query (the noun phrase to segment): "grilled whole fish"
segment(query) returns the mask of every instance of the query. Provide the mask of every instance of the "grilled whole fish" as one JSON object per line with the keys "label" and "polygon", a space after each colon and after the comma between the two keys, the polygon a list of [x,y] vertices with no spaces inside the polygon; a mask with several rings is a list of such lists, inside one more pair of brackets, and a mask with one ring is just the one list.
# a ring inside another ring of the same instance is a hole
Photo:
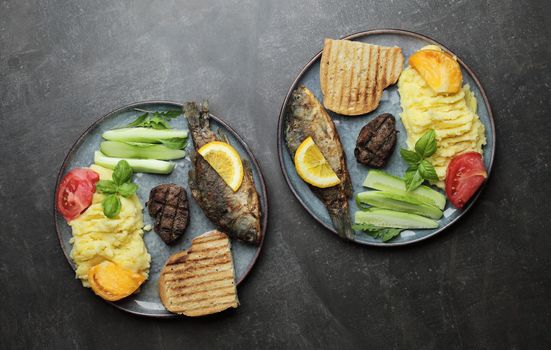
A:
{"label": "grilled whole fish", "polygon": [[[191,160],[193,167],[189,172],[189,186],[193,197],[210,220],[233,238],[257,245],[262,241],[262,233],[260,225],[261,211],[259,196],[255,187],[251,169],[247,161],[243,161],[244,173],[242,184],[235,193],[203,157],[196,152],[192,152]],[[214,141],[228,142],[223,140],[210,129],[209,122],[208,103],[204,102],[198,106],[195,102],[189,102],[184,105],[184,114],[187,119],[194,145],[196,151],[205,144]]]}
{"label": "grilled whole fish", "polygon": [[323,202],[327,209],[337,233],[344,238],[352,239],[354,235],[350,220],[348,200],[352,194],[351,182],[347,168],[345,156],[337,130],[331,118],[312,92],[305,87],[301,85],[292,93],[289,111],[286,116],[285,138],[287,146],[293,159],[298,147],[307,137],[311,137],[341,181],[338,185],[327,188],[320,188],[309,185],[314,194]]}

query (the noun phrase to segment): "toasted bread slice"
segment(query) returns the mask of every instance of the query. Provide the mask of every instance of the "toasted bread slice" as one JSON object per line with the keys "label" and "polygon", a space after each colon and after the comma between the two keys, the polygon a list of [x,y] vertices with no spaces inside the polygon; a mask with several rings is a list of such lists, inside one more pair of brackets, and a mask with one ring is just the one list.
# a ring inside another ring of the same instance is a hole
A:
{"label": "toasted bread slice", "polygon": [[325,39],[320,68],[320,85],[324,97],[323,102],[325,107],[339,114],[352,116],[364,114],[374,110],[378,107],[383,91],[386,87],[396,83],[403,68],[404,58],[401,48],[379,46],[356,41]]}
{"label": "toasted bread slice", "polygon": [[200,316],[220,312],[231,307],[235,308],[239,305],[234,276],[234,268],[230,248],[230,241],[227,235],[215,230],[203,234],[193,239],[191,249],[170,256],[160,274],[159,285],[160,298],[163,304],[170,312],[191,316]]}

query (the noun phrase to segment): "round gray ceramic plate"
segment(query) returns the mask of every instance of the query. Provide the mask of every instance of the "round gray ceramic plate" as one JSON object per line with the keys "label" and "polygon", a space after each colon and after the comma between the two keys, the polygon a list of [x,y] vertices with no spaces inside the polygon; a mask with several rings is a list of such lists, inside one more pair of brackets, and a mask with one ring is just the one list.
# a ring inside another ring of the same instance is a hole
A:
{"label": "round gray ceramic plate", "polygon": [[[406,132],[400,120],[401,107],[397,86],[395,85],[384,90],[379,107],[374,111],[362,116],[341,116],[328,110],[339,132],[346,156],[347,163],[355,194],[367,190],[361,186],[370,168],[356,162],[353,152],[359,131],[367,123],[381,113],[392,113],[397,119],[398,138],[396,149],[383,170],[395,175],[402,175],[406,169],[406,164],[401,158],[398,151],[400,147],[406,147]],[[285,145],[284,128],[285,116],[292,91],[300,85],[304,85],[314,93],[318,99],[322,101],[319,77],[321,50],[301,71],[289,89],[280,113],[278,127],[278,151],[281,168],[289,186],[299,201],[314,218],[332,232],[336,233],[324,206],[296,173],[293,162]],[[408,31],[389,29],[382,29],[353,34],[343,38],[379,45],[401,47],[406,61],[412,53],[429,44],[436,44],[449,51],[444,46],[425,36]],[[357,232],[354,241],[361,244],[381,246],[395,246],[408,244],[428,238],[442,231],[458,220],[473,204],[478,196],[478,193],[463,210],[457,210],[448,202],[438,228],[429,230],[407,230],[391,241],[385,243],[362,232]],[[487,144],[483,153],[486,168],[489,174],[491,169],[495,150],[495,129],[490,106],[483,88],[473,72],[458,58],[462,70],[463,82],[470,85],[478,101],[478,114],[486,129]],[[358,208],[353,197],[349,202],[351,217]]]}
{"label": "round gray ceramic plate", "polygon": [[[188,248],[193,238],[215,228],[190,195],[188,183],[188,172],[191,166],[189,155],[183,159],[177,160],[175,170],[170,175],[159,175],[140,173],[135,174],[133,181],[139,185],[138,195],[144,205],[148,198],[150,189],[162,183],[176,183],[187,189],[190,206],[190,221],[184,235],[171,246],[166,245],[154,231],[144,233],[144,240],[151,257],[151,264],[149,278],[142,286],[138,293],[111,304],[130,313],[156,317],[174,317],[175,315],[165,310],[159,298],[157,284],[159,273],[169,256]],[[99,149],[102,133],[112,128],[126,125],[135,119],[137,113],[134,108],[158,111],[183,108],[181,104],[164,101],[154,101],[136,103],[116,110],[99,119],[83,133],[70,150],[59,172],[57,184],[68,171],[77,167],[86,167],[93,163],[93,152]],[[242,158],[250,161],[257,191],[260,197],[262,210],[262,223],[263,237],[266,231],[268,213],[267,194],[263,177],[259,166],[249,148],[240,136],[219,118],[211,115],[210,124],[213,131],[219,130],[228,137],[229,141],[237,150]],[[232,240],[232,249],[237,285],[241,283],[251,270],[261,250],[262,244],[255,246]],[[54,219],[61,246],[67,259],[73,268],[76,268],[69,256],[72,246],[70,242],[72,235],[71,230],[62,216],[54,209]],[[174,128],[188,129],[183,115],[170,123]],[[146,210],[144,210],[144,224],[153,224]],[[186,150],[188,152],[194,148],[190,137]]]}

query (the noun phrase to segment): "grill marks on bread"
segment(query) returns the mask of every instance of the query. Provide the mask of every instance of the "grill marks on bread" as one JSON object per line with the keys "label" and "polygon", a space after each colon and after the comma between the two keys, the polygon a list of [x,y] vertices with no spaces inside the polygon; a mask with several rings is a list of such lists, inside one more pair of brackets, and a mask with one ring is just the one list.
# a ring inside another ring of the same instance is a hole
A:
{"label": "grill marks on bread", "polygon": [[200,316],[219,312],[231,307],[236,308],[238,304],[237,293],[234,278],[234,268],[230,248],[230,242],[226,234],[218,231],[211,231],[193,239],[191,249],[176,254],[170,257],[161,272],[159,283],[159,288],[162,302],[169,311],[189,316]]}
{"label": "grill marks on bread", "polygon": [[325,39],[320,68],[320,84],[324,98],[323,102],[325,107],[337,113],[350,116],[364,114],[376,109],[379,104],[383,90],[390,85],[396,83],[403,68],[404,58],[401,49],[397,47],[386,47],[368,44],[356,41]]}

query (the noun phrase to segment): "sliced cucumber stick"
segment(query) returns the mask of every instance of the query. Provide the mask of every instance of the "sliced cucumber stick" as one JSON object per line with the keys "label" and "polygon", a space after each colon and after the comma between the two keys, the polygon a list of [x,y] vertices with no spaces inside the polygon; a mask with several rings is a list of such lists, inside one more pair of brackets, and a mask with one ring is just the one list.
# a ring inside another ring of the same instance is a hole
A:
{"label": "sliced cucumber stick", "polygon": [[164,160],[144,159],[121,158],[113,157],[109,157],[105,155],[99,151],[96,151],[94,155],[94,162],[98,165],[105,167],[105,168],[114,169],[118,162],[123,159],[126,160],[135,172],[151,173],[160,174],[167,174],[171,173],[175,166],[173,162],[163,161]]}
{"label": "sliced cucumber stick", "polygon": [[100,145],[100,151],[105,155],[111,157],[130,158],[147,159],[170,160],[182,158],[186,155],[185,151],[181,150],[172,149],[160,144],[154,144],[132,145],[127,143],[115,141],[103,141]]}
{"label": "sliced cucumber stick", "polygon": [[431,219],[419,215],[407,213],[384,209],[373,208],[365,211],[357,211],[355,214],[355,224],[364,224],[382,227],[413,229],[429,229],[438,227],[438,223]]}
{"label": "sliced cucumber stick", "polygon": [[151,128],[143,128],[140,127],[136,128],[125,128],[110,130],[103,133],[103,138],[110,141],[133,142],[140,142],[159,143],[161,139],[164,140],[174,138],[185,138],[189,135],[187,130],[169,129],[164,129],[160,130]]}
{"label": "sliced cucumber stick", "polygon": [[406,194],[414,197],[421,201],[434,205],[443,211],[446,203],[446,197],[441,193],[426,186],[422,185],[413,191],[407,192],[405,182],[403,179],[391,175],[383,171],[377,170],[370,170],[363,184],[364,187],[405,195]]}
{"label": "sliced cucumber stick", "polygon": [[442,217],[442,211],[437,207],[419,200],[415,197],[407,194],[401,194],[385,191],[368,191],[357,194],[357,201],[376,207],[393,210],[425,216],[434,219],[438,219]]}

